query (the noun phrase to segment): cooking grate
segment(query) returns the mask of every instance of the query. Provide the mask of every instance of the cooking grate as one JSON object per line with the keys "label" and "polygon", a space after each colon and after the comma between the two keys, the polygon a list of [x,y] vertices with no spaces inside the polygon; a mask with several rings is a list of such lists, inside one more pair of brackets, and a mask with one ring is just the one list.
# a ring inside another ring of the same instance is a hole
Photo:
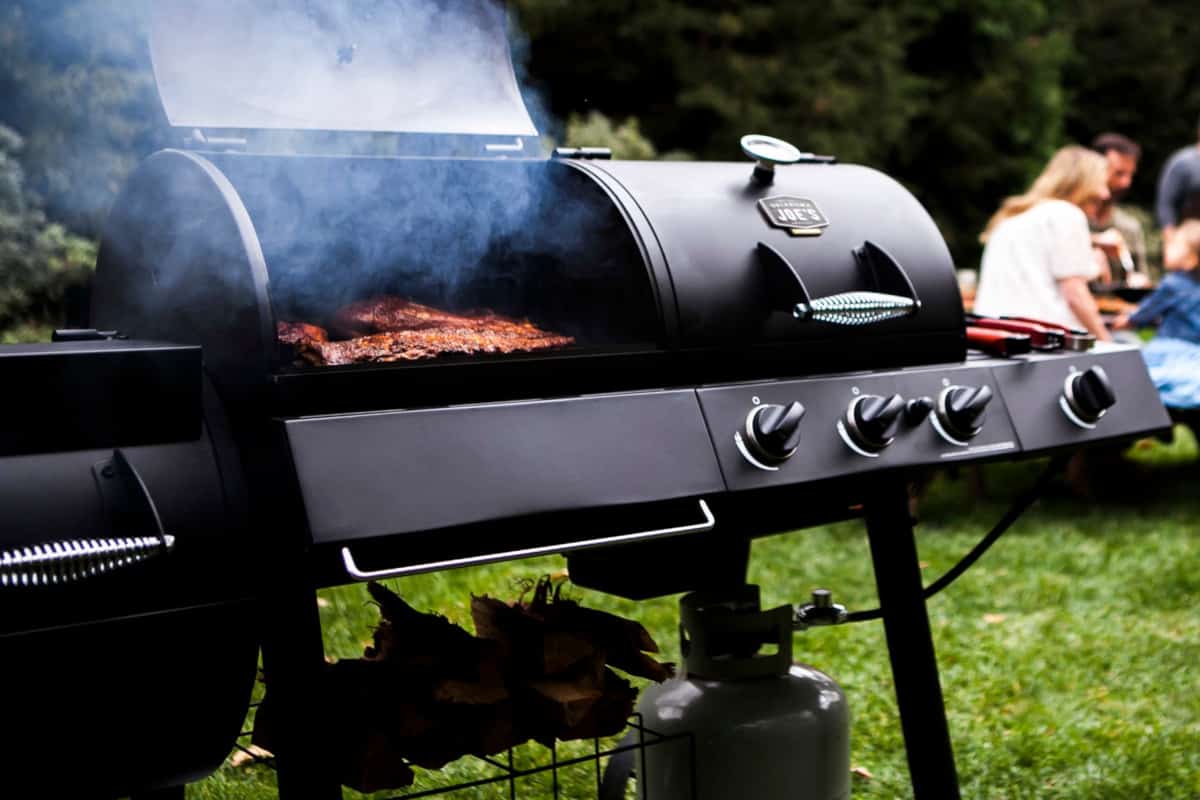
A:
{"label": "cooking grate", "polygon": [[[692,733],[664,734],[646,727],[641,714],[635,712],[629,721],[624,735],[616,745],[608,745],[600,738],[591,739],[591,752],[585,755],[561,758],[557,743],[548,748],[533,744],[521,746],[548,750],[549,762],[530,767],[517,766],[515,753],[518,748],[508,748],[503,759],[475,756],[467,757],[483,763],[483,768],[495,769],[495,774],[474,780],[451,783],[442,786],[390,796],[387,800],[414,800],[421,798],[444,796],[477,788],[507,784],[509,800],[521,798],[519,781],[539,775],[549,775],[551,796],[555,800],[565,797],[560,770],[592,766],[597,800],[615,800],[626,797],[624,774],[615,781],[605,779],[604,761],[620,755],[631,760],[632,773],[646,777],[646,748],[678,743],[686,745],[689,782],[688,797],[696,800],[695,743]],[[244,744],[254,732],[250,729],[242,732],[234,747],[251,758],[248,763],[276,769],[275,758]],[[261,704],[256,702],[251,705],[252,712]],[[577,795],[572,795],[570,800],[576,800]]]}

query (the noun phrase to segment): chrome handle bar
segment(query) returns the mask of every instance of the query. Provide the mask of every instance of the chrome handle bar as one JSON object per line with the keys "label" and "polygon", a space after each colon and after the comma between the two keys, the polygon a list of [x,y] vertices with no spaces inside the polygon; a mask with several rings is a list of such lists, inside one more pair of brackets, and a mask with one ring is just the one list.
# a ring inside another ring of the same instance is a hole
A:
{"label": "chrome handle bar", "polygon": [[699,507],[704,517],[704,522],[676,527],[556,544],[418,564],[381,570],[363,570],[355,563],[350,547],[342,547],[341,554],[346,571],[355,580],[364,581],[400,577],[430,572],[569,552],[701,532],[708,532],[715,528],[716,520],[705,500],[699,500]]}

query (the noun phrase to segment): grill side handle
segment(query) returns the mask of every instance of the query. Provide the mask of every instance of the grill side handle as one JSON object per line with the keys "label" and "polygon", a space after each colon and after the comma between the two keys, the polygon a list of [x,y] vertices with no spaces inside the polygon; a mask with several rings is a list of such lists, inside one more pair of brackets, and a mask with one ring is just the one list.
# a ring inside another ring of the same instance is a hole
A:
{"label": "grill side handle", "polygon": [[159,513],[144,481],[122,450],[116,449],[111,459],[95,465],[93,472],[111,515],[114,528],[130,535],[113,538],[71,538],[19,547],[0,552],[0,589],[57,586],[79,582],[171,552],[175,546],[175,538],[164,531]]}
{"label": "grill side handle", "polygon": [[815,321],[846,326],[862,326],[915,315],[921,307],[921,302],[909,277],[900,263],[880,246],[870,241],[853,250],[854,258],[862,267],[878,291],[854,291],[813,299],[799,273],[783,254],[771,245],[760,241],[757,246],[759,260],[765,271],[773,310],[790,310],[795,318],[802,322]]}
{"label": "grill side handle", "polygon": [[364,570],[358,566],[349,547],[341,548],[342,558],[347,574],[356,581],[367,581],[401,577],[429,572],[570,552],[682,535],[712,531],[716,525],[716,519],[705,500],[701,499],[698,503],[703,518],[702,522],[667,528],[562,543],[410,565],[378,570]]}
{"label": "grill side handle", "polygon": [[4,551],[0,555],[0,588],[52,586],[74,583],[141,562],[153,557],[171,552],[175,544],[175,536],[164,535],[113,539],[77,539],[58,541]]}

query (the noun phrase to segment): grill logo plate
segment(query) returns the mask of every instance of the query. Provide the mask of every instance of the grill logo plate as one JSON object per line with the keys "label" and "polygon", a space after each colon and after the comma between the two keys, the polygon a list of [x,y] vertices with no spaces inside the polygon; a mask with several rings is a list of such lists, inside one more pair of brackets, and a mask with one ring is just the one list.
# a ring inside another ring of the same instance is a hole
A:
{"label": "grill logo plate", "polygon": [[815,203],[810,199],[793,196],[775,196],[759,200],[757,205],[770,226],[786,230],[794,236],[819,236],[830,223]]}

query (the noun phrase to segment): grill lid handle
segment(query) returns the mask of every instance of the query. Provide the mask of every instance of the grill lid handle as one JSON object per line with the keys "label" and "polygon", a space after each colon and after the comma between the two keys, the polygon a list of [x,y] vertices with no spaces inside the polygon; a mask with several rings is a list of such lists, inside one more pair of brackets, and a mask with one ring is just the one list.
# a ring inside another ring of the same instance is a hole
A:
{"label": "grill lid handle", "polygon": [[864,269],[876,291],[854,291],[813,299],[799,273],[783,254],[771,245],[760,241],[756,247],[760,261],[766,273],[771,310],[790,310],[796,320],[803,322],[815,321],[848,326],[862,326],[915,315],[921,307],[921,302],[909,277],[901,265],[881,247],[869,241],[852,251],[855,259]]}

